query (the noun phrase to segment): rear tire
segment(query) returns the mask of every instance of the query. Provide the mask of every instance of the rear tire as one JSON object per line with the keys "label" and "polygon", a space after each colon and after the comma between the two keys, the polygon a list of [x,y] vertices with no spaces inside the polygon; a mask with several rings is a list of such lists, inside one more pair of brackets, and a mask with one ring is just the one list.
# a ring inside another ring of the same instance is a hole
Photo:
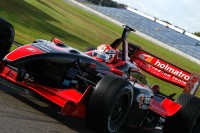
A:
{"label": "rear tire", "polygon": [[183,93],[177,98],[176,102],[182,105],[182,107],[179,111],[178,113],[173,116],[166,119],[166,129],[173,133],[175,132],[188,133],[199,133],[200,131],[200,100],[199,98],[189,94]]}
{"label": "rear tire", "polygon": [[107,77],[102,78],[96,86],[89,100],[87,108],[86,121],[87,125],[91,128],[99,132],[106,132],[113,133],[119,130],[121,126],[122,126],[128,115],[133,99],[133,89],[131,83],[126,80],[120,77],[109,76],[105,76]]}

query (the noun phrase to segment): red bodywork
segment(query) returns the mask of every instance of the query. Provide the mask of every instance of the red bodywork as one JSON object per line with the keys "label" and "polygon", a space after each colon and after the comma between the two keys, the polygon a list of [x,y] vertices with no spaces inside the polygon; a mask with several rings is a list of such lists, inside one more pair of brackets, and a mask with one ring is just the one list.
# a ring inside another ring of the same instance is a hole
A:
{"label": "red bodywork", "polygon": [[[53,88],[37,84],[27,80],[17,81],[17,72],[13,70],[7,66],[3,66],[3,63],[1,66],[1,71],[0,76],[14,83],[30,89],[31,90],[39,94],[62,108],[60,114],[67,115],[84,118],[86,114],[86,108],[84,102],[85,98],[88,94],[92,86],[88,86],[88,88],[82,93],[74,88],[63,89]],[[192,74],[167,62],[162,60],[159,58],[152,55],[147,52],[137,48],[132,54],[129,58],[127,54],[126,55],[125,59],[130,59],[135,62],[139,66],[137,71],[140,71],[139,67],[140,68],[155,76],[173,84],[177,85],[181,87],[187,87],[187,92],[191,92],[192,89],[194,94],[199,86],[194,83],[199,83],[199,78],[196,77],[192,80],[189,76]],[[162,101],[157,101],[153,99],[151,100],[149,108],[151,110],[162,116],[170,116],[176,113],[181,107],[180,105],[166,98]],[[30,44],[19,48],[13,51],[5,57],[7,60],[12,62],[21,58],[26,57],[33,55],[45,54],[46,52],[39,49]],[[110,72],[114,73],[120,76],[124,76],[127,78],[124,74],[124,72],[116,68],[126,64],[126,60],[121,59],[117,57],[112,64],[107,64],[110,68]],[[89,51],[85,53],[92,56],[92,51]],[[60,40],[52,40],[57,42],[62,43]],[[192,82],[189,86],[188,84]],[[62,48],[59,49],[62,50]]]}
{"label": "red bodywork", "polygon": [[[137,49],[133,54],[132,52],[131,60],[135,62],[141,69],[156,77],[173,84],[178,86],[184,89],[184,93],[185,92],[195,95],[196,91],[197,92],[199,85],[194,86],[194,83],[193,84],[190,82],[194,82],[194,79],[195,78],[196,78],[195,83],[199,83],[200,79],[200,77],[198,74],[194,74],[184,70],[174,65],[155,56],[139,48],[137,48]],[[192,76],[195,75],[197,76]],[[190,83],[190,87],[189,85]]]}
{"label": "red bodywork", "polygon": [[166,81],[181,87],[185,87],[186,86],[186,82],[189,80],[191,73],[188,72],[182,69],[167,62],[146,52],[140,49],[136,51],[132,57],[131,60],[135,61],[139,66],[142,69],[153,75]]}
{"label": "red bodywork", "polygon": [[44,52],[39,49],[38,49],[35,47],[29,44],[28,44],[22,47],[17,48],[16,50],[12,51],[12,54],[8,54],[5,58],[10,61],[12,61],[25,57],[33,55],[42,54],[46,53]]}
{"label": "red bodywork", "polygon": [[151,100],[150,104],[149,109],[157,113],[158,114],[159,114],[164,117],[171,116],[175,114],[182,106],[181,105],[170,100],[166,98],[161,102],[159,102],[153,99]]}
{"label": "red bodywork", "polygon": [[[5,68],[1,68],[2,72],[0,76],[14,83],[30,89],[31,90],[39,94],[54,103],[62,108],[60,114],[67,115],[84,118],[86,113],[86,108],[84,102],[85,98],[88,94],[88,93],[92,86],[88,86],[88,87],[83,94],[74,88],[64,89],[52,88],[45,86],[37,84],[27,80],[21,81],[16,80],[17,76],[17,72],[16,72],[7,66],[3,67]],[[134,56],[131,56],[130,60],[133,60],[139,67],[146,71],[155,76],[182,87],[186,87],[186,82],[190,74],[189,73],[166,62],[142,50],[139,49],[133,53]],[[157,100],[152,100],[150,104],[149,109],[163,116],[170,116],[177,112],[181,107],[180,105],[168,99],[166,99],[161,102],[155,101]],[[46,52],[40,50],[32,45],[26,45],[13,51],[5,57],[9,61],[14,61],[23,57],[40,54],[45,54]],[[124,72],[116,68],[126,64],[126,61],[118,58],[111,64],[107,64],[110,68],[110,72],[114,73],[120,76],[124,76]],[[175,72],[170,74],[166,72],[168,68],[173,68]],[[92,51],[90,51],[86,53],[91,56]],[[179,71],[179,74],[174,73]]]}
{"label": "red bodywork", "polygon": [[[156,77],[185,89],[183,90],[188,93],[195,94],[197,90],[199,85],[194,85],[195,83],[199,83],[200,79],[199,75],[198,74],[198,78],[195,79],[194,80],[192,74],[176,66],[157,57],[135,46],[136,50],[129,56],[131,57],[130,60],[134,61],[141,69]],[[181,107],[181,105],[169,99],[165,98],[166,99],[157,101],[153,99],[151,101],[149,107],[149,109],[158,114],[164,117],[166,117],[174,115]],[[123,75],[123,72],[115,68],[122,66],[126,64],[126,61],[122,60],[123,59],[116,58],[114,62],[110,64],[106,64],[109,66],[116,69],[114,69],[114,73],[115,73],[121,76]],[[92,56],[92,54],[93,50],[85,53],[91,56]],[[99,59],[93,58],[95,59],[100,61]],[[140,70],[139,68],[137,71]],[[127,57],[125,58],[129,58],[129,57]]]}
{"label": "red bodywork", "polygon": [[[79,92],[77,89],[73,88],[63,89],[53,88],[34,83],[29,80],[17,81],[17,75],[18,73],[11,68],[1,63],[1,69],[0,76],[18,85],[22,86],[31,90],[37,93],[62,108],[60,113],[64,115],[68,115],[76,117],[84,118],[86,113],[85,105],[84,102],[85,98],[88,94],[89,90],[93,87],[90,84],[84,92],[84,93]],[[37,48],[32,45],[28,44],[13,51],[6,56],[5,59],[12,62],[21,58],[26,57],[33,55],[45,54],[46,52],[43,51]],[[123,76],[124,73],[120,70],[113,67],[110,67],[110,71],[118,75]],[[61,42],[57,39],[57,40],[54,39],[53,41],[57,41]],[[60,50],[62,50],[61,47]],[[120,63],[121,65],[120,61],[118,64]]]}
{"label": "red bodywork", "polygon": [[[33,91],[57,105],[62,108],[61,109],[60,113],[64,115],[68,115],[76,117],[85,118],[86,114],[86,109],[85,100],[87,96],[89,96],[90,91],[94,86],[86,84],[88,88],[84,88],[84,92],[80,92],[76,87],[66,88],[68,89],[53,88],[43,85],[36,83],[30,79],[23,76],[20,81],[21,71],[20,65],[18,69],[17,67],[10,65],[18,59],[19,63],[21,58],[28,57],[34,55],[38,55],[47,54],[52,50],[56,50],[57,53],[61,52],[66,52],[63,48],[64,43],[58,39],[55,38],[51,41],[57,45],[53,45],[53,49],[52,49],[46,45],[38,45],[30,44],[20,47],[12,52],[5,56],[4,60],[0,64],[0,77],[4,78],[13,83],[29,89]],[[181,87],[185,88],[185,92],[195,94],[199,86],[200,76],[198,75],[192,75],[188,72],[169,63],[143,50],[137,47],[130,47],[126,41],[129,32],[134,30],[127,27],[125,27],[121,38],[116,40],[111,46],[115,49],[117,49],[121,42],[122,44],[122,51],[116,50],[117,56],[112,64],[106,64],[109,66],[106,70],[118,75],[122,76],[131,81],[129,74],[126,73],[129,72],[129,68],[124,71],[116,69],[131,62],[135,65],[135,69],[130,71],[136,71],[140,72],[140,68],[157,77],[161,79]],[[142,104],[148,99],[149,100],[146,104],[150,110],[164,117],[171,116],[177,112],[182,106],[167,98],[159,100],[154,99],[150,99],[142,97],[144,99],[138,102]],[[72,49],[67,51],[68,53],[73,52],[81,54],[82,53]],[[92,56],[92,51],[89,51],[85,53]],[[145,88],[143,84],[141,84],[142,87],[151,91],[149,87]],[[102,60],[94,58],[100,62],[97,63],[102,62]],[[91,64],[91,67],[95,67],[95,64]],[[5,41],[14,42],[9,39]],[[13,44],[9,43],[10,47]],[[14,40],[14,34],[12,34],[13,38]],[[56,46],[60,44],[60,47]],[[5,59],[8,64],[6,64]],[[120,57],[120,53],[122,56]],[[81,71],[78,72],[81,73]],[[81,77],[84,78],[84,76]]]}
{"label": "red bodywork", "polygon": [[1,73],[0,76],[14,83],[29,89],[35,92],[52,102],[61,107],[62,107],[61,114],[84,118],[85,116],[85,106],[83,102],[91,86],[88,86],[87,90],[83,94],[73,88],[69,89],[60,89],[52,88],[33,83],[30,81],[26,81],[19,82],[16,80],[17,74],[18,73],[6,66]]}
{"label": "red bodywork", "polygon": [[[158,114],[164,117],[166,117],[174,115],[181,107],[181,105],[170,100],[171,99],[164,98],[166,99],[159,101],[155,101],[157,100],[152,99],[149,106],[149,109]],[[143,51],[138,50],[138,51],[134,53],[134,56],[132,56],[131,60],[134,60],[138,66],[145,70],[149,73],[160,78],[165,79],[160,71],[161,70],[154,71],[154,69],[150,69],[151,67],[152,66],[145,62],[150,62],[154,57],[147,55],[147,53]],[[110,64],[108,62],[107,65],[111,67],[111,72],[112,72],[121,76],[123,75],[123,72],[120,70],[115,68],[122,66],[126,64],[126,61],[124,61],[120,59],[117,58],[114,62]],[[172,79],[173,78],[169,79],[166,81],[171,81],[171,83],[181,83],[176,80],[172,80]],[[89,51],[85,53],[89,55],[91,56],[92,55],[92,51]],[[145,54],[148,57],[144,57]],[[94,59],[99,60],[99,59],[94,58]],[[164,61],[162,60],[161,62],[163,63]],[[142,58],[141,56],[142,54]],[[141,102],[143,102],[142,100]]]}
{"label": "red bodywork", "polygon": [[[62,109],[60,113],[64,115],[68,115],[78,117],[84,118],[85,116],[85,109],[84,100],[91,86],[89,86],[83,94],[74,88],[63,89],[53,88],[48,87],[43,85],[34,83],[29,80],[18,81],[16,80],[17,76],[18,73],[2,63],[1,64],[1,71],[0,76],[14,83],[29,89],[35,92],[52,102],[61,107]],[[28,44],[13,51],[6,56],[6,60],[10,61],[14,61],[21,58],[31,56],[31,55],[44,54],[45,52],[40,50],[32,45],[30,45]]]}

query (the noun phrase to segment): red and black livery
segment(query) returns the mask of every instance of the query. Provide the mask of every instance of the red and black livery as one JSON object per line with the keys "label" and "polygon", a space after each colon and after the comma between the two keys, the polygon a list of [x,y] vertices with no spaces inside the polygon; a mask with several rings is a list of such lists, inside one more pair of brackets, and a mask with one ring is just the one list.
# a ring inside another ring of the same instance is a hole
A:
{"label": "red and black livery", "polygon": [[[125,26],[121,37],[113,42],[110,46],[116,49],[122,45],[122,50],[117,50],[117,56],[115,60],[112,64],[107,64],[94,59],[90,56],[92,51],[82,52],[67,45],[55,38],[51,41],[45,40],[37,40],[32,43],[20,47],[9,53],[10,47],[14,42],[14,29],[12,25],[4,20],[0,18],[0,43],[1,47],[0,54],[1,59],[0,66],[0,74],[1,80],[6,80],[13,84],[18,85],[35,92],[46,99],[60,107],[60,114],[67,115],[76,117],[85,118],[86,122],[90,128],[98,131],[114,133],[118,131],[123,124],[131,126],[136,126],[153,128],[157,127],[172,131],[185,131],[188,133],[196,133],[199,131],[200,119],[200,99],[194,96],[199,86],[199,75],[192,74],[156,57],[143,50],[139,47],[126,41],[128,36],[129,32],[134,30],[127,26]],[[181,94],[175,102],[172,95],[167,96],[159,92],[155,93],[145,77],[142,73],[142,69],[159,78],[184,88],[186,93]],[[185,128],[179,128],[180,125],[185,125]],[[191,110],[189,114],[183,110]],[[194,119],[185,119],[191,117]]]}

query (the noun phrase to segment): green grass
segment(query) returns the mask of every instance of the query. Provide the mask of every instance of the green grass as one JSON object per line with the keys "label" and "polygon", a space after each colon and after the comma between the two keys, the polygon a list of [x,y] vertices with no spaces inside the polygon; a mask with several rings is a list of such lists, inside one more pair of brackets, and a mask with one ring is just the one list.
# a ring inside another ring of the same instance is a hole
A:
{"label": "green grass", "polygon": [[[0,5],[0,11],[1,17],[12,23],[15,28],[16,35],[15,40],[24,44],[30,43],[36,39],[45,39],[49,40],[53,37],[57,37],[63,41],[67,44],[80,50],[83,50],[90,46],[96,46],[102,43],[112,43],[115,39],[120,37],[123,29],[116,25],[92,14],[86,12],[78,8],[73,6],[66,3],[61,0],[25,0],[21,1],[13,0],[1,0]],[[179,66],[180,67],[190,72],[200,73],[199,65],[196,64],[176,54],[156,45],[153,43],[138,36],[132,33],[129,37],[129,41],[141,46],[144,49],[152,53],[161,58]],[[151,84],[160,84],[164,93],[169,94],[174,92],[181,93],[180,88],[162,81],[154,78],[150,75],[146,74]]]}

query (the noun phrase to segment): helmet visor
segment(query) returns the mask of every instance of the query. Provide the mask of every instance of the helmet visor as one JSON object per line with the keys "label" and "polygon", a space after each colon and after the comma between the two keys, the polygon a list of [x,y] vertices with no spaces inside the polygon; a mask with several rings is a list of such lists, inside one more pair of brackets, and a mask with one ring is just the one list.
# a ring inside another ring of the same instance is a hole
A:
{"label": "helmet visor", "polygon": [[92,56],[94,56],[103,60],[104,61],[110,60],[109,59],[109,55],[103,52],[101,52],[96,50],[96,51],[93,52]]}

